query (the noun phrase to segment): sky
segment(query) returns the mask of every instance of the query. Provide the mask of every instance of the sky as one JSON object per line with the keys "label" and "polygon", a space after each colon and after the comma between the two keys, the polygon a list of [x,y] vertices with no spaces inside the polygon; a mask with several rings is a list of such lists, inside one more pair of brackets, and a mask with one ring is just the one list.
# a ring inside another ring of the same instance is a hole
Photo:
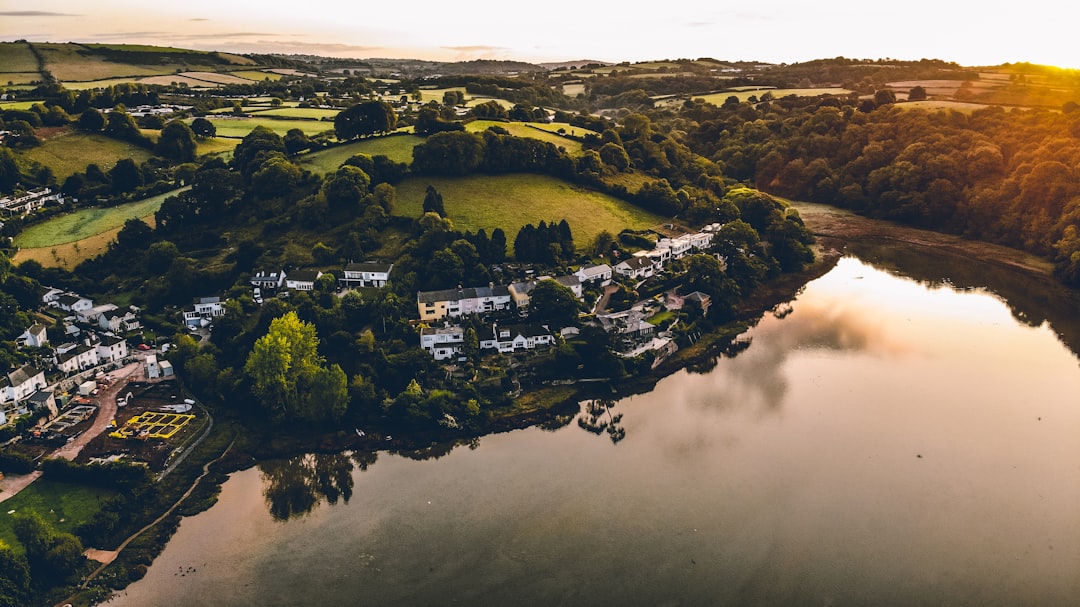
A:
{"label": "sky", "polygon": [[941,59],[971,66],[1024,61],[1080,69],[1080,45],[1072,43],[1080,5],[1052,0],[953,2],[946,0],[906,0],[902,2],[767,0],[755,2],[720,0],[668,0],[652,2],[550,0],[521,2],[485,0],[461,2],[417,0],[402,2],[303,0],[291,2],[231,0],[185,0],[173,3],[137,0],[0,0],[0,40],[150,44],[232,52],[293,53],[362,58],[409,58],[439,60],[506,59],[538,62],[588,59],[613,62],[704,57],[786,63],[841,56],[862,59]]}

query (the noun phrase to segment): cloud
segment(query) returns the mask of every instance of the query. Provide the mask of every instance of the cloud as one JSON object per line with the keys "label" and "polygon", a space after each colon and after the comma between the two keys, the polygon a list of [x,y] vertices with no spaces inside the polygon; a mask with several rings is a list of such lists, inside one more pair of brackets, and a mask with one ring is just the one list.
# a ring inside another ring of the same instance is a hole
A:
{"label": "cloud", "polygon": [[207,18],[192,18],[188,21],[195,22],[202,22],[209,21],[209,19]]}
{"label": "cloud", "polygon": [[78,14],[61,13],[48,11],[0,11],[0,16],[17,17],[79,17],[84,15]]}

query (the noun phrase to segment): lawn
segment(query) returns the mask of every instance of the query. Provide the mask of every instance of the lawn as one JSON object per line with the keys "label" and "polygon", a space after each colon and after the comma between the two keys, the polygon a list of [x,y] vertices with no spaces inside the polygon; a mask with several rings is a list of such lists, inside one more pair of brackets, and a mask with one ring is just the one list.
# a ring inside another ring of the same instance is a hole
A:
{"label": "lawn", "polygon": [[334,147],[303,155],[298,158],[301,166],[316,173],[324,174],[335,170],[346,160],[356,154],[361,153],[367,154],[372,156],[383,155],[397,162],[412,163],[412,148],[419,143],[423,142],[424,138],[414,135],[392,135],[367,139]]}
{"label": "lawn", "polygon": [[[36,58],[30,49],[28,44],[24,42],[5,42],[0,44],[0,68],[5,72],[31,72],[38,73],[38,64]],[[4,82],[9,78],[3,77]]]}
{"label": "lawn", "polygon": [[570,225],[578,246],[584,246],[604,229],[616,234],[624,228],[638,229],[662,223],[665,219],[609,195],[578,187],[550,176],[532,174],[514,174],[490,176],[469,176],[457,178],[431,177],[408,178],[397,186],[396,215],[415,217],[420,216],[427,185],[432,184],[442,196],[447,214],[459,230],[470,230],[502,228],[510,245],[523,224],[566,219]]}
{"label": "lawn", "polygon": [[[12,259],[13,263],[18,264],[28,260],[35,260],[44,267],[58,267],[70,271],[83,261],[93,258],[107,251],[109,244],[114,241],[121,228],[115,228],[91,237],[82,240],[50,247],[19,249]],[[152,216],[145,221],[153,227],[154,223]]]}
{"label": "lawn", "polygon": [[25,157],[49,167],[60,182],[75,172],[84,171],[88,164],[95,163],[104,171],[110,170],[120,159],[131,158],[137,163],[143,163],[153,155],[148,150],[132,144],[115,140],[100,134],[88,134],[71,129],[67,129],[45,140],[41,146],[29,149],[20,153]]}
{"label": "lawn", "polygon": [[552,143],[557,147],[564,147],[571,155],[580,154],[582,150],[582,144],[576,140],[558,135],[556,131],[560,128],[565,128],[567,133],[572,129],[578,129],[565,124],[507,122],[484,120],[476,120],[466,124],[466,129],[471,132],[482,132],[493,126],[501,127],[514,136],[531,138]]}
{"label": "lawn", "polygon": [[116,494],[113,492],[77,484],[52,481],[41,477],[14,496],[0,503],[0,538],[22,553],[22,547],[18,542],[14,532],[14,514],[35,511],[56,529],[63,532],[73,532],[77,527],[90,520],[102,506],[102,502]]}
{"label": "lawn", "polygon": [[329,130],[333,130],[333,122],[294,120],[282,120],[270,118],[229,118],[207,117],[213,122],[218,137],[228,137],[243,138],[258,126],[263,126],[283,136],[291,129],[298,128],[310,136]]}
{"label": "lawn", "polygon": [[34,104],[42,104],[43,102],[39,100],[28,100],[26,101],[10,101],[0,102],[0,110],[29,110]]}
{"label": "lawn", "polygon": [[31,226],[16,236],[14,241],[17,246],[29,248],[44,248],[66,243],[76,242],[122,226],[127,219],[152,216],[160,207],[164,200],[183,189],[179,189],[138,201],[109,208],[96,208],[82,209],[50,219],[42,223]]}
{"label": "lawn", "polygon": [[131,83],[135,83],[141,79],[137,76],[132,77],[106,78],[108,79],[85,81],[63,81],[64,89],[79,91],[89,89],[104,88],[120,84]]}
{"label": "lawn", "polygon": [[585,84],[581,83],[573,83],[571,84],[566,84],[562,85],[562,91],[564,95],[573,98],[580,94],[584,94],[586,90]]}
{"label": "lawn", "polygon": [[439,103],[442,103],[444,93],[448,91],[459,91],[464,94],[466,100],[471,99],[471,95],[467,93],[465,87],[450,87],[452,88],[430,89],[420,89],[419,92],[421,96],[421,103],[426,103],[433,100]]}
{"label": "lawn", "polygon": [[25,85],[41,81],[42,77],[40,73],[36,72],[5,72],[0,74],[0,84],[21,85]]}

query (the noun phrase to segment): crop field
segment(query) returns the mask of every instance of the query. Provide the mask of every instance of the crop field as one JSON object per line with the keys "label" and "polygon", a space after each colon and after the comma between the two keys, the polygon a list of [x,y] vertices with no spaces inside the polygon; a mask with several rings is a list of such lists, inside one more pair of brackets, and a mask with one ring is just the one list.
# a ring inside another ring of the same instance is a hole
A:
{"label": "crop field", "polygon": [[921,101],[914,101],[897,104],[896,107],[904,109],[921,109],[930,111],[945,110],[954,110],[962,113],[969,114],[975,111],[989,106],[985,104],[945,100],[923,100]]}
{"label": "crop field", "polygon": [[271,72],[258,70],[242,70],[229,72],[232,75],[254,81],[264,81],[262,80],[277,81],[284,77],[280,74]]}
{"label": "crop field", "polygon": [[298,157],[301,166],[315,173],[324,174],[335,170],[346,160],[356,154],[361,153],[367,154],[372,156],[383,155],[397,162],[412,163],[412,150],[415,145],[424,141],[422,137],[414,135],[392,135],[367,139],[302,155]]}
{"label": "crop field", "polygon": [[204,80],[197,79],[179,74],[173,73],[168,75],[164,75],[150,76],[138,79],[139,83],[150,85],[160,85],[164,86],[184,84],[193,89],[207,89],[216,88],[222,86],[221,84]]}
{"label": "crop field", "polygon": [[28,101],[10,101],[0,102],[0,110],[28,110],[35,104],[41,103],[41,101],[34,101],[30,100]]}
{"label": "crop field", "polygon": [[[294,120],[279,120],[271,118],[210,118],[214,125],[218,137],[227,137],[242,138],[258,126],[263,126],[283,136],[291,129],[298,128],[310,136],[329,130],[333,130],[333,123],[329,122]],[[186,120],[190,124],[191,120]]]}
{"label": "crop field", "polygon": [[852,91],[841,88],[812,88],[802,89],[795,88],[791,89],[758,89],[726,91],[693,98],[699,98],[718,106],[723,105],[727,98],[733,96],[737,97],[741,102],[746,101],[752,96],[759,98],[765,93],[769,93],[777,99],[791,95],[806,97],[815,97],[823,95],[849,95]]}
{"label": "crop field", "polygon": [[226,153],[230,154],[241,141],[234,138],[223,138],[215,137],[202,140],[197,140],[197,145],[196,154],[199,156],[210,154],[221,154]]}
{"label": "crop field", "polygon": [[21,248],[44,248],[62,244],[76,242],[122,226],[127,219],[151,217],[158,210],[165,199],[176,194],[183,189],[179,189],[138,201],[109,208],[94,208],[82,209],[50,219],[42,223],[31,226],[15,237],[14,243]]}
{"label": "crop field", "polygon": [[582,144],[576,140],[558,135],[556,131],[560,128],[565,128],[568,133],[571,129],[585,131],[565,124],[561,125],[542,123],[507,122],[484,120],[476,120],[466,124],[466,130],[473,132],[482,132],[493,126],[497,126],[506,130],[514,136],[531,138],[552,143],[557,147],[563,147],[571,154],[580,154],[582,150]]}
{"label": "crop field", "polygon": [[559,221],[565,218],[570,225],[576,243],[582,247],[604,230],[616,233],[625,228],[643,228],[664,222],[664,218],[634,206],[629,203],[605,194],[577,187],[553,177],[534,174],[512,174],[491,176],[469,176],[457,178],[417,177],[407,179],[397,186],[396,215],[414,217],[420,216],[427,185],[433,185],[443,197],[447,214],[458,229],[475,231],[483,227],[489,232],[496,227],[503,228],[510,246],[521,226],[530,223],[535,225],[542,221]]}
{"label": "crop field", "polygon": [[137,76],[148,76],[171,73],[175,69],[171,66],[139,66],[106,61],[103,57],[87,56],[75,52],[82,46],[73,44],[45,44],[35,44],[45,59],[46,67],[59,81],[84,81]]}
{"label": "crop field", "polygon": [[52,481],[46,478],[40,478],[14,496],[3,502],[3,514],[0,514],[0,539],[22,553],[22,548],[15,535],[13,526],[14,514],[36,512],[58,531],[71,533],[81,525],[87,522],[100,510],[105,500],[114,496],[116,492],[90,487],[86,485]]}
{"label": "crop field", "polygon": [[326,118],[333,119],[339,114],[341,110],[335,109],[306,108],[293,107],[279,107],[272,108],[259,112],[260,117],[267,116],[319,120]]}
{"label": "crop field", "polygon": [[[57,267],[72,271],[82,261],[98,256],[107,250],[110,243],[115,240],[120,228],[115,228],[102,233],[79,241],[57,245],[52,247],[28,248],[18,250],[12,260],[16,264],[29,260],[37,261],[44,267]],[[146,222],[150,225],[154,224],[152,216]]]}
{"label": "crop field", "polygon": [[584,94],[586,89],[585,84],[581,83],[574,83],[570,84],[564,84],[562,87],[563,94],[572,98],[580,94]]}
{"label": "crop field", "polygon": [[440,103],[442,102],[444,93],[448,91],[459,91],[465,95],[465,99],[468,100],[473,97],[467,93],[465,87],[450,87],[452,88],[430,89],[420,89],[419,92],[421,96],[421,103],[426,103],[433,100]]}
{"label": "crop field", "polygon": [[22,85],[34,83],[42,80],[41,74],[37,72],[8,72],[4,73],[0,73],[0,84]]}
{"label": "crop field", "polygon": [[37,60],[25,42],[5,42],[0,44],[0,69],[4,72],[29,72],[38,73],[38,65]]}
{"label": "crop field", "polygon": [[467,99],[464,105],[466,107],[471,108],[484,103],[492,101],[496,102],[503,108],[508,110],[514,107],[514,103],[505,99],[490,97],[473,97]]}
{"label": "crop field", "polygon": [[63,81],[64,89],[79,91],[89,89],[103,88],[119,84],[137,82],[142,78],[137,75],[132,77],[108,78],[100,80],[78,81]]}
{"label": "crop field", "polygon": [[61,182],[73,173],[83,171],[89,163],[95,163],[106,172],[114,166],[119,159],[131,158],[137,163],[142,163],[151,157],[151,153],[147,150],[129,143],[118,141],[99,134],[88,134],[69,129],[46,139],[41,146],[29,149],[22,153],[26,158],[37,161],[51,168],[57,179]]}

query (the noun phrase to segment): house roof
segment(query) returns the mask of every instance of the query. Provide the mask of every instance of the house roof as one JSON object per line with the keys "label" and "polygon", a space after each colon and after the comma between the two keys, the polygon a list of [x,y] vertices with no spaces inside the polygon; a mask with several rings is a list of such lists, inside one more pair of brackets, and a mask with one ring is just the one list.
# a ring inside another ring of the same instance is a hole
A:
{"label": "house roof", "polygon": [[684,300],[688,300],[698,302],[699,304],[703,302],[711,302],[711,297],[707,294],[703,293],[699,291],[694,291],[684,297]]}
{"label": "house roof", "polygon": [[646,268],[654,265],[653,261],[644,257],[633,256],[619,263],[616,267],[624,266],[632,270],[636,270]]}
{"label": "house roof", "polygon": [[393,263],[384,263],[368,261],[369,262],[355,262],[347,264],[344,269],[347,272],[389,273],[393,267]]}
{"label": "house roof", "polygon": [[293,282],[313,282],[322,274],[316,270],[303,269],[294,271],[288,278],[287,280]]}
{"label": "house roof", "polygon": [[47,329],[43,324],[39,323],[34,323],[29,327],[28,332],[31,334],[38,334],[43,332]]}
{"label": "house roof", "polygon": [[579,277],[574,275],[558,276],[554,280],[560,284],[566,287],[570,288],[581,285],[581,281]]}
{"label": "house roof", "polygon": [[43,372],[30,365],[25,365],[8,374],[7,377],[12,386],[18,386],[30,380]]}
{"label": "house roof", "polygon": [[490,297],[510,297],[509,287],[498,285],[497,286],[442,290],[436,291],[426,291],[418,292],[417,298],[419,303],[433,303],[443,301],[458,301],[466,299],[470,299]]}
{"label": "house roof", "polygon": [[194,298],[193,303],[196,304],[208,304],[221,303],[221,298],[216,296],[211,297],[202,297]]}
{"label": "house roof", "polygon": [[509,331],[511,339],[519,335],[527,338],[551,335],[550,331],[542,325],[536,324],[516,324],[512,325],[498,325],[495,330],[498,334],[504,331]]}
{"label": "house roof", "polygon": [[124,341],[122,338],[116,336],[108,335],[103,335],[99,345],[109,347],[117,344]]}
{"label": "house roof", "polygon": [[584,266],[577,271],[579,273],[587,278],[603,276],[612,272],[612,268],[606,264],[600,264],[602,265],[588,266]]}
{"label": "house roof", "polygon": [[70,294],[63,294],[57,298],[58,304],[70,306],[86,298]]}
{"label": "house roof", "polygon": [[421,336],[428,335],[438,335],[442,334],[453,335],[464,335],[464,329],[460,326],[453,325],[448,327],[423,327],[420,332]]}
{"label": "house roof", "polygon": [[27,399],[29,402],[39,404],[44,404],[54,397],[53,393],[48,391],[42,390],[38,390],[29,396]]}

